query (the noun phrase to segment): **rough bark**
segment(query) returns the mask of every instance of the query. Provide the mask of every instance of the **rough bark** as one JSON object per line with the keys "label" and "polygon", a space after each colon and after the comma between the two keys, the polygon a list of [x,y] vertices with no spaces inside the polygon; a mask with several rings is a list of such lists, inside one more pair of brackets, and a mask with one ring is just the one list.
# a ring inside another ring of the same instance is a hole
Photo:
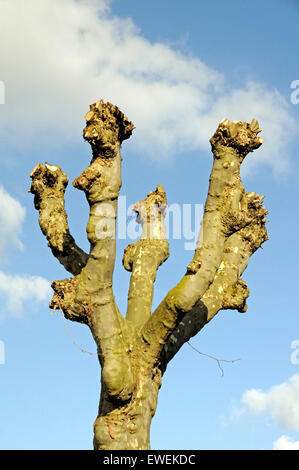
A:
{"label": "rough bark", "polygon": [[86,264],[89,256],[77,246],[69,231],[66,212],[64,206],[64,193],[68,183],[68,179],[66,175],[59,166],[50,165],[46,163],[45,165],[39,164],[31,171],[32,184],[29,191],[35,195],[34,200],[35,207],[39,212],[39,223],[42,231],[48,240],[48,244],[54,254],[67,271],[74,275],[79,274],[81,270]]}
{"label": "rough bark", "polygon": [[167,203],[166,195],[163,186],[158,185],[155,191],[149,193],[146,199],[135,204],[132,209],[137,213],[137,222],[141,224],[142,228],[141,238],[138,242],[130,244],[125,250],[123,261],[125,269],[132,272],[129,289],[127,313],[126,318],[138,327],[143,326],[150,317],[153,294],[153,287],[156,277],[156,272],[159,267],[169,256],[169,245],[166,239],[166,228],[164,224],[164,219]]}
{"label": "rough bark", "polygon": [[245,193],[240,177],[240,165],[247,154],[260,146],[263,140],[257,136],[260,130],[255,118],[251,123],[222,120],[211,140],[214,159],[202,225],[196,250],[181,281],[171,289],[152,314],[152,304],[154,284],[158,267],[170,256],[164,221],[167,203],[164,187],[160,185],[133,207],[143,231],[140,240],[126,247],[123,259],[124,268],[131,272],[127,312],[125,317],[120,313],[115,301],[112,287],[116,242],[115,238],[118,196],[121,185],[121,142],[131,136],[134,126],[116,106],[99,101],[90,106],[83,135],[92,147],[92,160],[87,169],[74,181],[73,186],[85,192],[90,208],[90,215],[87,227],[87,236],[90,243],[90,253],[86,254],[76,244],[69,232],[64,204],[64,194],[68,179],[59,166],[38,164],[31,173],[32,182],[31,191],[35,196],[35,206],[40,215],[39,223],[53,253],[74,277],[51,283],[55,293],[49,307],[61,309],[67,319],[88,325],[96,342],[101,371],[101,395],[98,414],[94,424],[94,449],[135,449],[144,450],[150,448],[150,424],[156,409],[161,380],[168,363],[184,343],[201,330],[220,310],[233,309],[244,312],[249,291],[241,276],[251,256],[267,238],[265,226],[267,212],[262,205],[262,197],[254,193]]}

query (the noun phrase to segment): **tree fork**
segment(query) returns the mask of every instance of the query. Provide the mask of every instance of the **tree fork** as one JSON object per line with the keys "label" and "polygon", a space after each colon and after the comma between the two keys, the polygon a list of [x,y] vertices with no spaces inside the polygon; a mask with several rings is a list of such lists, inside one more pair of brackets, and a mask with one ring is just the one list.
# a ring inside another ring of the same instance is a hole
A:
{"label": "tree fork", "polygon": [[170,256],[164,221],[167,202],[163,186],[158,185],[155,191],[150,192],[145,200],[134,205],[133,209],[142,228],[140,240],[127,246],[123,259],[124,268],[131,272],[127,312],[125,318],[119,311],[114,298],[112,282],[115,260],[117,203],[121,182],[121,143],[132,134],[134,126],[116,106],[101,100],[89,106],[83,135],[92,147],[92,161],[72,185],[85,193],[90,209],[87,234],[90,245],[89,255],[79,248],[70,234],[64,204],[64,194],[68,179],[59,166],[38,164],[31,173],[32,184],[30,190],[35,196],[35,206],[38,211],[41,230],[46,237],[53,254],[74,277],[52,282],[54,295],[49,307],[61,309],[67,319],[88,325],[96,342],[101,371],[101,393],[98,414],[94,424],[94,448],[100,450],[125,449],[145,450],[150,448],[150,427],[152,418],[155,413],[161,380],[168,363],[186,341],[195,335],[221,310],[234,309],[244,313],[249,290],[241,276],[251,256],[267,238],[265,224],[267,211],[262,205],[263,197],[253,193],[245,193],[240,177],[240,166],[246,155],[262,144],[258,122],[254,118],[250,124],[242,121],[234,122],[224,119],[219,125],[211,141],[214,160],[201,230],[195,252],[181,281],[171,289],[152,314],[152,304],[154,284],[158,267]]}

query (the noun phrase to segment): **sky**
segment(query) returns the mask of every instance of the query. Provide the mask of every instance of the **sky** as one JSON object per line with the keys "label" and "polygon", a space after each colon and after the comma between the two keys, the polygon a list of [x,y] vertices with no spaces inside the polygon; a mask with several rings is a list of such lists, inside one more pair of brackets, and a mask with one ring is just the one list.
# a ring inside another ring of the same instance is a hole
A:
{"label": "sky", "polygon": [[[179,281],[192,257],[190,242],[194,241],[197,224],[196,207],[200,210],[205,201],[212,161],[209,140],[222,119],[251,121],[255,117],[262,128],[263,146],[247,157],[241,170],[245,190],[265,195],[265,205],[269,212],[267,225],[269,240],[252,257],[243,278],[250,288],[247,312],[221,311],[190,343],[200,352],[233,362],[222,362],[223,375],[215,360],[199,354],[186,343],[170,363],[164,376],[151,433],[152,449],[299,449],[299,313],[297,305],[298,277],[298,205],[299,67],[298,0],[204,1],[153,0],[149,2],[113,0],[0,0],[0,308],[0,449],[92,449],[92,423],[96,417],[100,388],[100,370],[96,356],[81,351],[76,345],[92,353],[96,347],[87,327],[67,322],[67,329],[58,311],[52,315],[48,305],[52,295],[50,285],[53,279],[63,279],[69,275],[52,255],[39,228],[32,195],[28,193],[31,169],[39,162],[59,165],[68,175],[70,183],[66,193],[66,204],[71,232],[82,249],[88,250],[85,228],[88,218],[88,205],[82,194],[72,188],[71,183],[90,162],[90,148],[81,136],[90,104],[102,98],[119,106],[136,126],[133,136],[121,146],[123,158],[121,200],[126,209],[160,184],[164,185],[170,207],[190,207],[192,216],[189,231],[181,220],[181,238],[169,230],[170,258],[158,271],[153,306],[157,306],[169,289]],[[131,228],[118,241],[114,281],[115,296],[121,311],[125,312],[129,277],[121,262],[124,248],[132,241],[134,223],[129,211],[126,219]]]}

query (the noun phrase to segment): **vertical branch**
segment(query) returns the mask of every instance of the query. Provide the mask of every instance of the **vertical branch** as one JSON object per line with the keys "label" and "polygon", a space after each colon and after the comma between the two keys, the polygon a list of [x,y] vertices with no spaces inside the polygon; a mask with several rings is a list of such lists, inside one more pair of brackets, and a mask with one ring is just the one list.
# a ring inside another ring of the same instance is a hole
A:
{"label": "vertical branch", "polygon": [[85,192],[90,208],[90,215],[87,227],[87,234],[90,245],[90,252],[88,262],[79,275],[71,280],[55,281],[52,285],[55,291],[51,306],[59,305],[64,312],[66,317],[78,321],[88,323],[98,348],[98,354],[102,369],[102,379],[110,398],[126,401],[132,393],[134,387],[133,374],[128,354],[127,333],[123,334],[123,320],[115,303],[112,286],[112,280],[115,260],[116,240],[115,233],[116,229],[117,201],[121,184],[121,158],[120,149],[122,141],[130,137],[134,126],[118,108],[110,103],[99,101],[90,106],[90,110],[86,115],[86,126],[83,132],[83,136],[91,145],[93,158],[90,164],[74,182],[72,186]]}
{"label": "vertical branch", "polygon": [[125,269],[132,272],[130,282],[128,297],[128,305],[126,318],[130,321],[137,327],[140,327],[150,318],[153,295],[153,287],[156,277],[156,272],[159,267],[169,256],[169,245],[166,239],[166,232],[164,220],[167,202],[166,195],[163,186],[158,185],[155,191],[149,193],[146,199],[135,204],[132,208],[137,214],[137,221],[142,227],[142,233],[139,241],[131,244],[126,248],[124,253],[123,262]]}
{"label": "vertical branch", "polygon": [[102,379],[110,396],[122,400],[127,400],[131,394],[134,386],[131,366],[126,350],[118,308],[115,303],[112,287],[112,280],[115,260],[116,240],[116,223],[117,201],[121,184],[121,160],[120,147],[123,140],[129,138],[134,126],[115,105],[99,101],[90,106],[90,110],[86,116],[87,124],[83,133],[84,138],[89,142],[92,148],[93,158],[90,166],[73,182],[73,186],[85,192],[90,208],[90,216],[87,228],[87,234],[91,246],[90,259],[82,273],[82,281],[85,286],[85,294],[92,297],[93,309],[90,315],[90,327],[98,347],[99,357],[102,367]]}

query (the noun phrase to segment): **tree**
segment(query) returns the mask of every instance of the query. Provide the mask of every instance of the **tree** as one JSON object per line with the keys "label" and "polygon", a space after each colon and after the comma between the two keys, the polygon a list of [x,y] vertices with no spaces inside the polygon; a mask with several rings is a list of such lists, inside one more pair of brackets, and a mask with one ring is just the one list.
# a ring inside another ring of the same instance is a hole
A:
{"label": "tree", "polygon": [[169,255],[164,219],[167,203],[164,188],[160,185],[134,206],[138,222],[142,227],[142,236],[124,250],[123,265],[131,274],[126,317],[121,314],[115,302],[112,286],[116,244],[115,232],[118,196],[121,185],[121,142],[131,136],[134,126],[116,106],[101,100],[91,105],[87,114],[83,137],[90,143],[92,150],[92,162],[73,183],[74,187],[84,191],[90,207],[87,235],[90,243],[90,254],[86,253],[77,246],[69,230],[64,204],[64,193],[69,180],[59,166],[38,164],[31,173],[35,207],[39,212],[39,223],[53,254],[74,277],[52,282],[54,295],[49,308],[61,309],[66,319],[88,325],[96,342],[101,371],[101,394],[98,415],[94,424],[94,449],[135,449],[144,450],[150,448],[150,424],[155,411],[162,376],[169,362],[185,342],[195,335],[222,309],[236,309],[242,313],[247,309],[246,300],[250,292],[241,276],[251,256],[268,237],[265,226],[267,210],[262,205],[263,196],[245,191],[240,178],[240,166],[246,155],[262,145],[262,139],[257,136],[260,131],[258,122],[254,118],[250,124],[242,121],[234,122],[223,119],[210,141],[214,158],[201,229],[194,255],[184,276],[176,286],[169,291],[152,314],[151,309],[156,271]]}

